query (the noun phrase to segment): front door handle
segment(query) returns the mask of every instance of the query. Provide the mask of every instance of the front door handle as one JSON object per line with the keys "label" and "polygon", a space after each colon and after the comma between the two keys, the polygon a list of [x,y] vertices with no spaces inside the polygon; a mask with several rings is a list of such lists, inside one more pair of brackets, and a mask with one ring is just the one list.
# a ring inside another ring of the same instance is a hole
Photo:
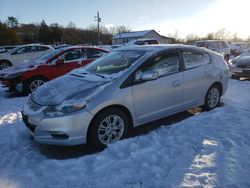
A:
{"label": "front door handle", "polygon": [[181,81],[179,80],[175,80],[177,81],[173,81],[172,84],[173,87],[177,87],[181,85]]}

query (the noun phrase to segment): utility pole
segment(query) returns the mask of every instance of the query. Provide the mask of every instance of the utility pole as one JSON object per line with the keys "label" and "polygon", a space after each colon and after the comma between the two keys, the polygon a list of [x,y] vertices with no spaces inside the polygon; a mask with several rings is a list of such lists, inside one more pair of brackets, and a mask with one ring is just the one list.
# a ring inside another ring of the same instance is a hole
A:
{"label": "utility pole", "polygon": [[97,25],[98,23],[97,27],[98,37],[97,41],[97,45],[101,44],[100,43],[100,25],[101,19],[99,14],[99,10],[97,13],[97,16],[93,17],[96,19],[93,21],[97,21]]}

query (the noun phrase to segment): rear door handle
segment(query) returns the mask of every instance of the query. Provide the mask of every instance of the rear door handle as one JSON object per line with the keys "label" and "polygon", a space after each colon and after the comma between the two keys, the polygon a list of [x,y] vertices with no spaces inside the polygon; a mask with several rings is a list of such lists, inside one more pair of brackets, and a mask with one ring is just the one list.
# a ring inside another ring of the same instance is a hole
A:
{"label": "rear door handle", "polygon": [[175,80],[177,81],[173,81],[172,84],[173,87],[177,87],[181,85],[181,81],[179,80]]}

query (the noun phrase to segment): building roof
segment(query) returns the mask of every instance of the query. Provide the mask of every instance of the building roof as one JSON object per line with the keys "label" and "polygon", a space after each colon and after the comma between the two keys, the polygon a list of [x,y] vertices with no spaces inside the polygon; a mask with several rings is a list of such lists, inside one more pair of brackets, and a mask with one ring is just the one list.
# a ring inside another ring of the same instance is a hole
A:
{"label": "building roof", "polygon": [[154,30],[145,30],[143,31],[139,31],[129,32],[117,34],[113,37],[113,39],[124,38],[129,38],[138,37],[142,37],[149,33],[150,32],[154,31],[155,32]]}

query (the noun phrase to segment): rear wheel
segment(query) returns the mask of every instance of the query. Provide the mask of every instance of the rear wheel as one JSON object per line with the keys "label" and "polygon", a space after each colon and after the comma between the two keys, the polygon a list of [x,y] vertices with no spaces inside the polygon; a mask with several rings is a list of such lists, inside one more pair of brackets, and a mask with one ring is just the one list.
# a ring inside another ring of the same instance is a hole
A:
{"label": "rear wheel", "polygon": [[218,86],[216,85],[212,85],[209,89],[206,95],[205,99],[205,103],[203,107],[205,111],[206,110],[208,111],[214,109],[220,102],[220,90]]}
{"label": "rear wheel", "polygon": [[0,70],[5,69],[13,65],[8,61],[4,60],[2,61],[0,61]]}
{"label": "rear wheel", "polygon": [[34,92],[35,90],[46,82],[47,82],[47,79],[39,77],[35,78],[33,78],[27,81],[24,85],[24,90],[25,94],[28,94]]}
{"label": "rear wheel", "polygon": [[91,145],[97,148],[102,149],[100,148],[105,148],[107,145],[117,141],[123,138],[127,135],[129,124],[129,120],[127,116],[122,110],[114,108],[110,108],[102,112],[96,116],[90,128],[90,132],[89,137],[88,139]]}

